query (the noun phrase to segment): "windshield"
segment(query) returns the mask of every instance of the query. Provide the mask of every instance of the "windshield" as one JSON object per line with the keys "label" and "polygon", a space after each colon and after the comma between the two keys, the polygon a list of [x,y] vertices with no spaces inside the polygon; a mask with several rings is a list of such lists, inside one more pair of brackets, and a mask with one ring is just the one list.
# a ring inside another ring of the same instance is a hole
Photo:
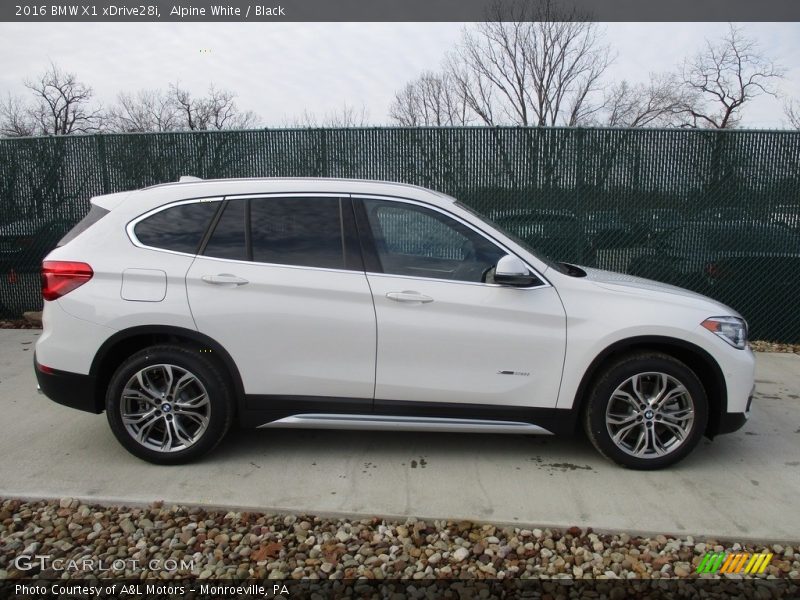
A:
{"label": "windshield", "polygon": [[561,273],[569,274],[570,270],[562,263],[560,263],[545,255],[538,249],[533,247],[529,244],[512,233],[504,226],[494,221],[485,215],[477,212],[459,201],[455,201],[455,205],[471,214],[500,232],[535,256],[550,267]]}

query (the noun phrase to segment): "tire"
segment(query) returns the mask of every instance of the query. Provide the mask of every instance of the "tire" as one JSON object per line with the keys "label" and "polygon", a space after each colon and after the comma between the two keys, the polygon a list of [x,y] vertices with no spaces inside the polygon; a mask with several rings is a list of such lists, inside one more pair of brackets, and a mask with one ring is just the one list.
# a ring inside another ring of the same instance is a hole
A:
{"label": "tire", "polygon": [[198,351],[185,347],[170,345],[161,345],[147,348],[132,355],[121,364],[111,379],[106,395],[106,411],[109,424],[118,441],[132,454],[149,462],[162,465],[182,464],[193,461],[210,451],[221,441],[231,425],[234,411],[233,402],[222,368],[214,361],[200,355]]}
{"label": "tire", "polygon": [[672,465],[683,459],[699,443],[708,422],[708,402],[704,387],[694,372],[682,362],[668,355],[656,352],[642,352],[629,355],[610,365],[597,379],[590,394],[584,416],[584,427],[589,438],[597,450],[607,458],[627,468],[646,470],[658,469]]}

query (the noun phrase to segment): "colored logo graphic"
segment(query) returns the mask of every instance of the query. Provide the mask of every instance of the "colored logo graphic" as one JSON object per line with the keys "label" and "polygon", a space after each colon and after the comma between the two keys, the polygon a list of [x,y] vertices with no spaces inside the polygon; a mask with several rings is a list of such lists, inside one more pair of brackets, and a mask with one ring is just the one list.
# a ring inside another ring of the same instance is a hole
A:
{"label": "colored logo graphic", "polygon": [[766,568],[772,560],[773,554],[761,553],[752,554],[750,553],[727,553],[723,552],[715,553],[705,553],[705,555],[697,567],[696,573],[745,574],[749,574],[754,575],[763,573]]}

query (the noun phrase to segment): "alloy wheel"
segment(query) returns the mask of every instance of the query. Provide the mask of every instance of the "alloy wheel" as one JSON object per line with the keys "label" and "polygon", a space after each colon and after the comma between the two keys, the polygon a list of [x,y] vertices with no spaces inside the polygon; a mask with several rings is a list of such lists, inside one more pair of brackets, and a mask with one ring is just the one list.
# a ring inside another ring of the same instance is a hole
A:
{"label": "alloy wheel", "polygon": [[158,364],[145,367],[134,374],[125,385],[120,398],[120,412],[125,429],[136,442],[151,450],[170,453],[184,450],[195,444],[204,434],[209,425],[211,406],[206,388],[197,376],[182,367],[169,364]]}
{"label": "alloy wheel", "polygon": [[686,386],[673,376],[660,372],[644,372],[629,377],[614,390],[606,407],[605,422],[611,440],[620,450],[634,457],[649,459],[671,454],[687,440],[692,430],[695,414],[695,404]]}

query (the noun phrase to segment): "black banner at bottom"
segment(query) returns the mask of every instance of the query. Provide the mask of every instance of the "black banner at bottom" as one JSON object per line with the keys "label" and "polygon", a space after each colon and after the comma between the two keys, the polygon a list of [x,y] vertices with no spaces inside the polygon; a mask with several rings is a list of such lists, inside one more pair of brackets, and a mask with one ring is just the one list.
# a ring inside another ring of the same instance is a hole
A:
{"label": "black banner at bottom", "polygon": [[0,597],[24,600],[83,600],[110,599],[135,600],[145,597],[149,600],[186,599],[190,600],[265,599],[306,599],[349,598],[391,600],[418,599],[482,600],[524,598],[550,600],[593,598],[598,600],[720,598],[791,599],[800,598],[800,580],[755,578],[751,579],[587,580],[558,579],[464,580],[252,580],[245,581],[180,579],[162,581],[66,579],[54,580],[21,579],[0,581]]}

